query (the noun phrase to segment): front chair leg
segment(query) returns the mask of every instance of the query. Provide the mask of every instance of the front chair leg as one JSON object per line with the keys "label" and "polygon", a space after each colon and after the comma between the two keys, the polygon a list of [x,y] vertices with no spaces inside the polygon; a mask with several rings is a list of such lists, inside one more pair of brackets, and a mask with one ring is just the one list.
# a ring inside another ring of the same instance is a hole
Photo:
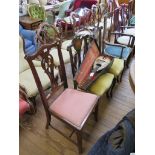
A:
{"label": "front chair leg", "polygon": [[77,138],[77,144],[79,153],[82,153],[82,131],[78,131],[76,132]]}

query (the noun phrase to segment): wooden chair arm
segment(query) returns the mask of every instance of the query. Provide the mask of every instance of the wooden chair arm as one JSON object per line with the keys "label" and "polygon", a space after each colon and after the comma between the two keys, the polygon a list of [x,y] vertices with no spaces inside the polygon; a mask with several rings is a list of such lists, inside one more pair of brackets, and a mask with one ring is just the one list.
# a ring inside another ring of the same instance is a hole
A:
{"label": "wooden chair arm", "polygon": [[135,36],[130,34],[128,34],[117,32],[109,32],[114,35],[115,35],[128,36],[134,38],[135,38]]}

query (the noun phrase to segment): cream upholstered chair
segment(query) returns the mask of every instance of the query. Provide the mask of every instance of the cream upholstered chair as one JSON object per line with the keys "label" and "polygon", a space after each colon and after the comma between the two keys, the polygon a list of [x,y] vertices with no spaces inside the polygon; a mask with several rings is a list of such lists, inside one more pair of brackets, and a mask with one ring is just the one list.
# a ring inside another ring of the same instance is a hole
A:
{"label": "cream upholstered chair", "polygon": [[[30,68],[28,63],[27,62],[24,57],[25,57],[24,51],[23,48],[23,40],[19,35],[19,81],[20,85],[24,88],[26,92],[28,97],[34,102],[35,102],[35,97],[38,93],[38,89],[37,87],[34,79]],[[44,70],[42,69],[40,61],[34,60],[34,64],[35,66],[42,83],[43,87],[44,90],[48,88],[49,88],[50,84],[50,82],[48,77],[45,73],[44,75]],[[58,73],[58,70],[55,69],[54,72],[55,70],[55,77]]]}

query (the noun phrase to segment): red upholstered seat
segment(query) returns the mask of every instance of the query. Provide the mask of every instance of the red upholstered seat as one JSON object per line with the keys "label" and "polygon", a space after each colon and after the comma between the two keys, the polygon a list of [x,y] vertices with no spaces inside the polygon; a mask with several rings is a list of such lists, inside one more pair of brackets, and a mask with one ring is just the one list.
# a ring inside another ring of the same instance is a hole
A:
{"label": "red upholstered seat", "polygon": [[65,89],[65,90],[54,102],[50,107],[50,111],[57,115],[57,116],[61,117],[70,124],[76,126],[76,128],[80,130],[83,127],[84,123],[87,119],[87,118],[96,104],[97,99],[98,101],[98,96],[94,95],[95,94],[86,93],[73,89],[67,88],[69,89]]}
{"label": "red upholstered seat", "polygon": [[29,105],[25,100],[21,99],[19,99],[19,113],[21,117],[29,108]]}

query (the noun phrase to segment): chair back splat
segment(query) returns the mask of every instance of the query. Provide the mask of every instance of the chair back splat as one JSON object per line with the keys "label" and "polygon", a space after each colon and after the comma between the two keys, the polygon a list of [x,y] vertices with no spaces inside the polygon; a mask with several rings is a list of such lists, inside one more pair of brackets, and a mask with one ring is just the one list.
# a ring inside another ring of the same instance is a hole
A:
{"label": "chair back splat", "polygon": [[[34,61],[37,57],[38,58],[41,60],[41,65],[43,69],[48,76],[50,80],[51,84],[51,91],[53,92],[57,91],[58,88],[63,85],[66,89],[68,87],[67,82],[66,74],[64,65],[61,52],[60,46],[60,42],[57,42],[53,44],[47,44],[41,45],[41,46],[36,54],[32,55],[26,55],[25,58],[28,62],[28,65],[29,63],[33,75],[37,86],[43,103],[46,113],[48,123],[49,118],[50,114],[49,116],[48,105],[47,101],[42,85],[36,69],[33,63],[33,59]],[[53,48],[57,48],[60,60],[60,66],[61,66],[59,70],[60,72],[61,83],[59,86],[58,80],[58,76],[55,76],[55,67],[53,62],[53,58],[51,54],[50,55],[50,50]]]}

